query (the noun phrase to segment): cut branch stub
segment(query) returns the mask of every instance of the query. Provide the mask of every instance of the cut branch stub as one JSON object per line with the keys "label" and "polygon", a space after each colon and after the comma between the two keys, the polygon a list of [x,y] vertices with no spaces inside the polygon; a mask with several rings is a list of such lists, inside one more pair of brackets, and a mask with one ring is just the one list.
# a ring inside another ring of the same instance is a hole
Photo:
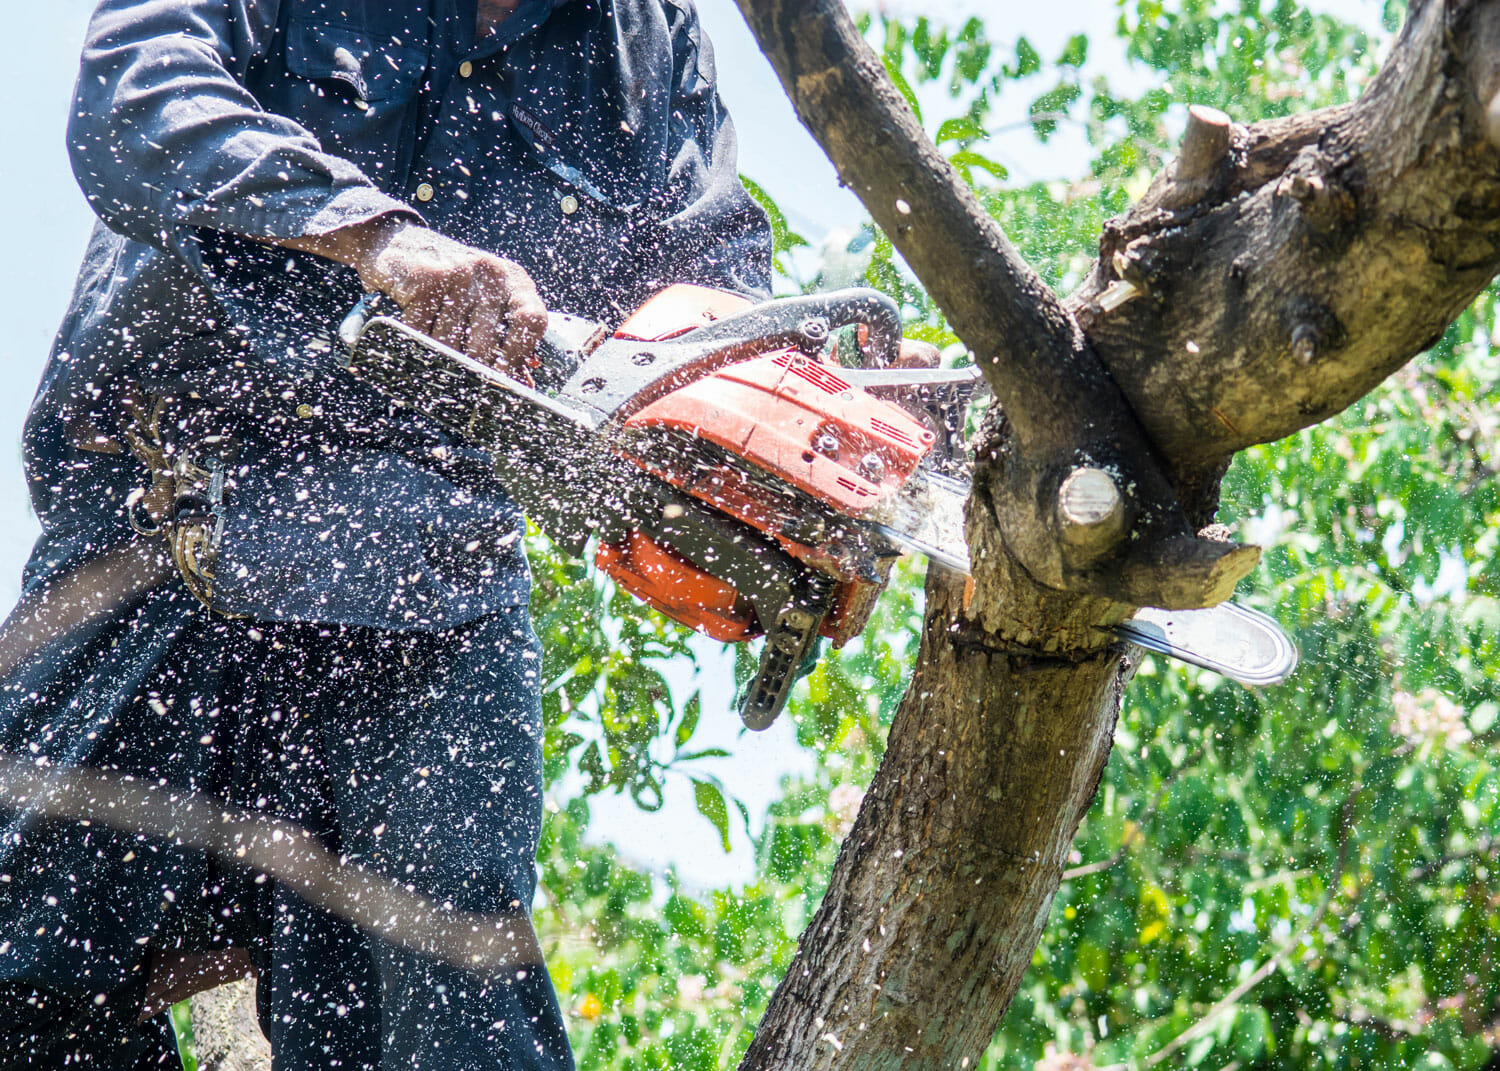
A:
{"label": "cut branch stub", "polygon": [[[1150,509],[1151,496],[1132,493],[1141,468],[1129,465],[1109,444],[1099,444],[1052,464],[1034,465],[1023,459],[1024,452],[1004,447],[993,451],[992,463],[976,468],[973,494],[989,508],[970,511],[970,520],[993,518],[1006,548],[1037,583],[1057,590],[1092,594],[1123,604],[1182,610],[1222,603],[1259,560],[1260,548],[1197,538],[1174,503],[1170,509]],[[1110,482],[1119,498],[1117,524],[1111,515],[1094,526],[1066,514],[1063,504],[1096,478],[1075,476],[1081,470],[1093,470]],[[976,559],[975,574],[981,585],[995,564],[983,557]]]}
{"label": "cut branch stub", "polygon": [[1230,117],[1221,110],[1201,105],[1194,105],[1189,108],[1189,114],[1176,167],[1176,178],[1180,181],[1205,181],[1210,180],[1226,159],[1229,147],[1232,124]]}
{"label": "cut branch stub", "polygon": [[1162,197],[1163,206],[1170,208],[1179,208],[1193,203],[1205,196],[1225,169],[1228,162],[1233,124],[1229,116],[1218,109],[1195,104],[1190,110],[1178,157],[1169,172],[1171,184]]}
{"label": "cut branch stub", "polygon": [[1078,467],[1064,479],[1057,496],[1057,516],[1063,539],[1082,555],[1105,553],[1118,541],[1126,523],[1126,512],[1124,499],[1110,474],[1097,467]]}

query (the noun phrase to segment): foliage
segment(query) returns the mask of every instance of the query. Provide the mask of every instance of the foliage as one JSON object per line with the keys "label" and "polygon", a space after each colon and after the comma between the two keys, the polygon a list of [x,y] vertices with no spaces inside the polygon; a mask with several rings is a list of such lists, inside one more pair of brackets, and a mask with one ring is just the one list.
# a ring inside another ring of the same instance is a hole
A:
{"label": "foliage", "polygon": [[[1497,564],[1500,358],[1491,353],[1497,295],[1491,291],[1453,326],[1432,353],[1328,426],[1243,454],[1226,480],[1223,519],[1269,551],[1247,597],[1294,629],[1305,663],[1290,685],[1251,693],[1208,673],[1147,658],[1129,692],[1109,766],[1025,985],[983,1061],[985,1068],[1190,1067],[1290,1068],[1485,1067],[1500,1050],[1500,779],[1494,746],[1500,738],[1500,568]],[[629,792],[649,810],[665,777],[695,776],[699,809],[722,833],[738,810],[694,765],[697,719],[727,716],[670,691],[663,664],[693,658],[697,642],[602,586],[585,566],[537,555],[537,624],[547,642],[547,760],[553,800],[541,860],[546,901],[537,913],[583,1069],[716,1068],[734,1065],[826,884],[829,867],[879,756],[915,645],[921,605],[917,573],[903,570],[864,637],[814,671],[792,700],[800,744],[816,758],[812,774],[787,785],[757,840],[759,878],[745,889],[692,892],[673,876],[638,873],[586,837],[591,792]],[[1083,273],[1104,220],[1122,210],[1169,157],[1187,102],[1214,104],[1244,121],[1348,99],[1375,69],[1366,35],[1283,0],[1216,5],[1203,0],[1130,0],[1110,36],[1076,35],[1050,60],[1028,41],[996,42],[982,23],[866,16],[862,26],[931,132],[1031,263],[1063,290]],[[1081,135],[1089,162],[1078,182],[1013,182],[1006,116],[1017,116],[1031,147]],[[875,233],[868,281],[902,300],[916,336],[961,350],[938,310],[904,270],[887,240]],[[804,241],[781,222],[777,250],[783,268]]]}

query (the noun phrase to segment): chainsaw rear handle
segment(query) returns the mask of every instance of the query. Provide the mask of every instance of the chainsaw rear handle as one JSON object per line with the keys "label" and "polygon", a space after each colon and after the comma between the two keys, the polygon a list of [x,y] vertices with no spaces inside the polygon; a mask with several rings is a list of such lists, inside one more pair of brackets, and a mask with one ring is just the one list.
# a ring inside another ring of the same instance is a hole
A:
{"label": "chainsaw rear handle", "polygon": [[[543,390],[554,390],[565,382],[577,368],[580,350],[586,339],[598,332],[598,325],[580,318],[558,313],[549,313],[547,328],[534,353],[539,365],[530,369],[533,381]],[[338,336],[345,349],[345,358],[352,354],[368,322],[377,316],[401,320],[401,310],[394,300],[381,292],[366,292],[339,324]]]}

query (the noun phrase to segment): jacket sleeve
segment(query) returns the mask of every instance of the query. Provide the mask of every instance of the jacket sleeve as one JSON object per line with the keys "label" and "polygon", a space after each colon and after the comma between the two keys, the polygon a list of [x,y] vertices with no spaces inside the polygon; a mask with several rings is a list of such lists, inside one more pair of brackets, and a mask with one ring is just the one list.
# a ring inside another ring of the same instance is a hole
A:
{"label": "jacket sleeve", "polygon": [[739,179],[737,138],[732,122],[718,94],[712,46],[701,30],[696,10],[690,0],[666,0],[673,25],[674,79],[670,125],[668,182],[664,194],[669,218],[664,222],[674,233],[683,256],[674,266],[677,277],[663,282],[694,282],[765,298],[771,291],[771,230],[765,213],[749,194]]}
{"label": "jacket sleeve", "polygon": [[247,70],[270,48],[281,0],[102,0],[88,28],[67,138],[73,169],[91,206],[111,230],[195,260],[195,243],[185,240],[199,227],[248,237],[277,239],[322,234],[394,212],[420,219],[407,205],[381,192],[353,164],[323,151],[316,138],[293,121],[262,109],[246,87]]}

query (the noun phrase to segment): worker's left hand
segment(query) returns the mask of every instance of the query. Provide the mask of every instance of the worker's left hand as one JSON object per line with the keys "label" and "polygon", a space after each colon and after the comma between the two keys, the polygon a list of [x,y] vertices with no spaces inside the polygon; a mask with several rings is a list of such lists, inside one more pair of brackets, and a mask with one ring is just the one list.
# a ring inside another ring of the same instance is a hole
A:
{"label": "worker's left hand", "polygon": [[941,358],[940,349],[929,343],[903,338],[899,353],[893,365],[898,368],[935,368],[939,366]]}

